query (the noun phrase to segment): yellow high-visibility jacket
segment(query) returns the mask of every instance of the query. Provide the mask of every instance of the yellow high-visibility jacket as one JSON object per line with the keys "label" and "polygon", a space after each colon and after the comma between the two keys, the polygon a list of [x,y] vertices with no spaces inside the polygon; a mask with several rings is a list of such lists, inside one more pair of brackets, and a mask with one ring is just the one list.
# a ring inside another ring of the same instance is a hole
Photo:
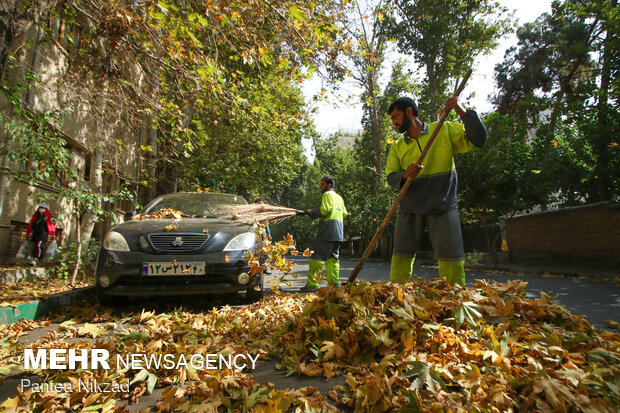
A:
{"label": "yellow high-visibility jacket", "polygon": [[317,236],[316,240],[331,241],[344,241],[344,227],[343,220],[348,214],[342,197],[335,192],[332,187],[323,193],[320,208],[311,211],[310,216],[311,217],[320,219]]}
{"label": "yellow high-visibility jacket", "polygon": [[[454,154],[459,153],[465,153],[483,146],[486,141],[487,133],[485,128],[475,111],[467,109],[467,116],[462,117],[463,124],[445,121],[422,163],[424,167],[412,182],[400,204],[400,212],[423,214],[441,213],[458,207],[457,200],[457,186],[458,180],[454,162]],[[405,135],[391,145],[386,167],[387,182],[398,191],[404,183],[403,175],[409,164],[417,162],[424,148],[436,127],[438,122],[434,122],[425,126],[416,140]]]}

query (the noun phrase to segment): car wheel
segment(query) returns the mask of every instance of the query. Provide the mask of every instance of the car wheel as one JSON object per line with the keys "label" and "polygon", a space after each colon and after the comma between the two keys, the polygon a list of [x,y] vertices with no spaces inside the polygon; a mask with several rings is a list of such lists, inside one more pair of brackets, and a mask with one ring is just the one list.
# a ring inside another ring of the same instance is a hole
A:
{"label": "car wheel", "polygon": [[246,298],[247,300],[252,302],[257,301],[263,298],[264,296],[264,290],[263,275],[261,274],[258,282],[256,286],[247,290],[246,293]]}

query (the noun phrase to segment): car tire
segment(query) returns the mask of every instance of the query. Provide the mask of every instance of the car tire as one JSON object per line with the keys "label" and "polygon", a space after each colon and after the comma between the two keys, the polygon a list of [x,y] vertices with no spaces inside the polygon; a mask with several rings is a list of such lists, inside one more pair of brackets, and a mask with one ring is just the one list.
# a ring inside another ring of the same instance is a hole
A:
{"label": "car tire", "polygon": [[264,297],[264,287],[263,276],[261,273],[257,286],[251,288],[247,290],[246,291],[246,300],[252,302],[258,301]]}

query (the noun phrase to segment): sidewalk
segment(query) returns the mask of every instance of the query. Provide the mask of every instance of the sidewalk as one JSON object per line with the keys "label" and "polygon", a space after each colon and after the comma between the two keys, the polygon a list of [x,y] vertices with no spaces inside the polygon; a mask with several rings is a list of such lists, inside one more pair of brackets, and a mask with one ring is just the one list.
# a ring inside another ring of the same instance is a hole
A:
{"label": "sidewalk", "polygon": [[[95,293],[95,286],[90,286],[71,289],[68,285],[66,291],[46,295],[45,298],[33,299],[27,301],[14,304],[9,304],[1,298],[2,306],[0,306],[0,324],[9,324],[23,319],[34,320],[57,311],[63,307],[67,306],[86,298],[94,297]],[[0,271],[0,284],[18,284],[22,282],[28,282],[45,275],[44,269],[39,267],[37,268],[27,268],[11,269]]]}
{"label": "sidewalk", "polygon": [[556,266],[544,265],[522,264],[501,264],[495,267],[491,264],[479,264],[465,267],[474,270],[492,270],[505,272],[524,273],[539,275],[551,274],[552,275],[561,275],[571,277],[602,278],[611,279],[615,278],[620,282],[620,270],[616,270],[609,268],[599,268],[572,266]]}

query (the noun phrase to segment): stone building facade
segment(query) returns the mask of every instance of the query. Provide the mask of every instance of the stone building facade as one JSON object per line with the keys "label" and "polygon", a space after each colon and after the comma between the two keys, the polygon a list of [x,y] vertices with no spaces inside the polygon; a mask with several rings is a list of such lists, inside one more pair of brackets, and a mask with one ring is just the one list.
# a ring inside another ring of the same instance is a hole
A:
{"label": "stone building facade", "polygon": [[[48,125],[61,133],[66,143],[65,147],[72,152],[72,167],[83,180],[83,185],[90,185],[97,176],[97,168],[105,171],[101,177],[102,193],[111,193],[125,181],[135,186],[144,165],[139,148],[147,143],[147,132],[144,128],[131,125],[122,111],[106,104],[105,99],[84,99],[86,91],[64,86],[62,79],[70,46],[66,39],[70,28],[56,20],[45,35],[41,28],[32,28],[15,54],[15,60],[6,69],[3,75],[9,87],[16,87],[23,84],[35,74],[37,81],[18,94],[28,111],[42,113],[57,109],[72,108],[67,114],[59,119],[58,123]],[[21,163],[10,160],[9,153],[20,150],[12,137],[11,121],[15,119],[13,107],[4,95],[0,93],[0,148],[0,263],[9,262],[25,239],[27,226],[39,203],[46,202],[55,219],[59,234],[58,240],[61,245],[74,241],[77,237],[76,218],[70,213],[72,206],[68,200],[55,201],[52,197],[65,183],[60,179],[52,185],[37,177],[37,165],[31,162]],[[103,203],[104,207],[117,217],[122,217],[124,212],[133,208],[133,202],[124,201],[113,204]],[[27,170],[36,180],[31,184],[15,180],[16,172]],[[96,225],[93,235],[98,238],[110,227],[113,218]],[[133,73],[133,81],[140,82],[139,73]],[[50,32],[54,39],[49,42]],[[44,139],[39,144],[46,145]]]}

